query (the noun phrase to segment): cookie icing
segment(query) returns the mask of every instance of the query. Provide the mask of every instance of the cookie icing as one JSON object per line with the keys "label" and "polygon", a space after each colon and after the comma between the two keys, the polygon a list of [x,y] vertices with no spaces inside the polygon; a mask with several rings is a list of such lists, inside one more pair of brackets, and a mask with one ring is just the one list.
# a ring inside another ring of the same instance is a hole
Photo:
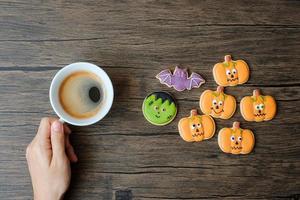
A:
{"label": "cookie icing", "polygon": [[235,86],[239,84],[242,84],[248,81],[250,73],[249,67],[248,66],[246,62],[242,60],[235,60],[237,61],[232,60],[231,56],[230,55],[226,55],[224,59],[224,62],[218,63],[214,66],[213,71],[213,75],[215,80],[218,85],[226,87],[227,86]]}
{"label": "cookie icing", "polygon": [[192,109],[189,117],[185,117],[180,120],[178,124],[179,133],[183,140],[187,142],[198,142],[212,138],[215,132],[215,123],[213,119],[210,116],[206,115],[200,115],[198,114],[196,109]]}
{"label": "cookie icing", "polygon": [[203,113],[207,115],[210,115],[215,118],[228,119],[232,117],[235,112],[236,108],[236,101],[234,97],[225,93],[224,94],[224,89],[222,86],[218,86],[217,90],[215,91],[210,90],[206,90],[201,94],[199,104],[200,104],[200,108]]}
{"label": "cookie icing", "polygon": [[198,74],[194,72],[193,71],[189,78],[188,75],[187,69],[182,69],[176,66],[174,71],[173,73],[168,69],[161,71],[157,76],[156,74],[156,78],[160,80],[160,83],[167,85],[168,87],[172,87],[176,90],[179,91],[190,90],[193,88],[198,88],[203,84],[205,83],[205,80]]}
{"label": "cookie icing", "polygon": [[253,150],[255,142],[255,138],[253,133],[252,131],[248,129],[244,129],[240,128],[240,123],[238,122],[234,122],[232,128],[223,128],[219,131],[218,138],[218,144],[221,150],[226,153],[237,154],[248,154]]}
{"label": "cookie icing", "polygon": [[240,105],[241,114],[246,121],[253,121],[257,122],[268,121],[274,118],[276,113],[277,108],[275,99],[271,96],[267,95],[266,96],[262,95],[258,89],[257,89],[253,91],[253,95],[242,98]]}
{"label": "cookie icing", "polygon": [[153,124],[158,126],[162,126],[168,124],[173,121],[176,116],[177,112],[177,107],[176,103],[174,99],[169,93],[163,92],[154,92],[150,94],[144,99],[144,101],[142,107],[143,114],[147,121],[148,121]]}

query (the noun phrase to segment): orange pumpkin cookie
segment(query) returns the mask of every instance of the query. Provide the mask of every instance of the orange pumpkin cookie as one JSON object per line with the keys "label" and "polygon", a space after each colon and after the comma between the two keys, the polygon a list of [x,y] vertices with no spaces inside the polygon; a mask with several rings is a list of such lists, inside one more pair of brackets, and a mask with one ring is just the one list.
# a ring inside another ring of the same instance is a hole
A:
{"label": "orange pumpkin cookie", "polygon": [[197,111],[198,110],[194,109],[192,110],[191,111],[191,115],[188,117],[182,118],[179,122],[178,127],[180,135],[183,139],[184,140],[188,142],[193,142],[193,141],[197,142],[211,138],[214,135],[215,131],[215,124],[214,119],[207,115],[198,115]]}
{"label": "orange pumpkin cookie", "polygon": [[237,154],[247,154],[251,152],[253,148],[255,143],[255,139],[254,135],[252,131],[247,129],[241,129],[240,127],[240,123],[238,122],[234,122],[232,128],[224,128],[219,131],[218,138],[218,143],[221,150],[226,153]]}
{"label": "orange pumpkin cookie", "polygon": [[218,63],[214,66],[213,71],[213,75],[215,80],[218,85],[223,86],[235,86],[239,84],[242,84],[248,81],[250,72],[248,66],[246,62],[242,60],[238,60],[234,61],[232,60],[230,55],[226,55],[225,57],[225,61],[221,63]]}
{"label": "orange pumpkin cookie", "polygon": [[216,118],[227,119],[231,118],[234,113],[236,109],[236,101],[234,97],[230,95],[228,95],[223,92],[224,88],[222,86],[218,86],[217,90],[215,91],[209,90],[205,90],[200,97],[200,108],[203,113],[207,115],[210,115]]}
{"label": "orange pumpkin cookie", "polygon": [[259,90],[254,90],[253,92],[253,96],[247,96],[243,98],[242,99],[240,105],[241,114],[246,121],[254,121],[258,122],[267,121],[273,119],[276,113],[276,103],[273,97],[271,96],[265,96],[261,95]]}

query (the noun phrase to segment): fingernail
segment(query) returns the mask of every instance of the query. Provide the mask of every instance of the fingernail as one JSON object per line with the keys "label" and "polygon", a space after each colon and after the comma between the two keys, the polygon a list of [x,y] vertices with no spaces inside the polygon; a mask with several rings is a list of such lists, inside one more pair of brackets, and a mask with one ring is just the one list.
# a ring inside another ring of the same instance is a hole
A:
{"label": "fingernail", "polygon": [[74,162],[78,162],[78,158],[75,154],[74,161]]}
{"label": "fingernail", "polygon": [[54,121],[51,127],[52,131],[57,132],[62,132],[62,125],[59,121],[55,121],[55,123]]}

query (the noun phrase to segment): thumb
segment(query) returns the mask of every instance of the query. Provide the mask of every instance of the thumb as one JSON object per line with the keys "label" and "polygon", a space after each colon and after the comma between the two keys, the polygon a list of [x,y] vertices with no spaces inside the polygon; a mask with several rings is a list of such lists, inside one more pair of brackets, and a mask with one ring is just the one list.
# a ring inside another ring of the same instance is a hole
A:
{"label": "thumb", "polygon": [[53,154],[54,159],[55,158],[62,159],[63,156],[65,156],[65,139],[63,127],[63,124],[57,120],[58,121],[54,121],[51,126],[51,142]]}

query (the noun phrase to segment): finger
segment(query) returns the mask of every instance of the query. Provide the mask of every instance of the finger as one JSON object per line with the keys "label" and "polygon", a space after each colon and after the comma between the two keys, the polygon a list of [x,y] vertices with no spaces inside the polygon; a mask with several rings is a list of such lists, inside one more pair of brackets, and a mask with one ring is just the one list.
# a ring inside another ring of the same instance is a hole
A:
{"label": "finger", "polygon": [[37,134],[35,140],[36,141],[41,145],[42,149],[47,149],[51,148],[51,144],[50,135],[51,131],[50,130],[51,125],[50,122],[50,118],[42,118],[40,122],[40,123]]}
{"label": "finger", "polygon": [[62,160],[62,159],[65,155],[65,136],[63,128],[63,124],[57,120],[53,122],[51,126],[51,141],[53,154],[53,158],[58,160]]}
{"label": "finger", "polygon": [[70,144],[69,135],[65,135],[66,151],[68,157],[71,162],[77,162],[78,160],[78,158],[74,151],[74,149],[72,145]]}
{"label": "finger", "polygon": [[50,127],[53,122],[59,119],[52,117],[43,117],[40,122],[40,124],[37,135],[43,137],[44,137],[46,136],[42,133],[46,131],[44,130],[49,130],[49,137],[50,135]]}
{"label": "finger", "polygon": [[[63,124],[64,128],[64,133],[70,134],[71,132],[71,130],[66,123]],[[54,121],[58,120],[58,118],[50,117],[45,118],[47,119],[50,124],[51,125]]]}
{"label": "finger", "polygon": [[70,134],[72,132],[70,128],[69,128],[67,124],[64,123],[64,133]]}
{"label": "finger", "polygon": [[[50,129],[51,125],[53,122],[58,120],[57,118],[49,117],[45,117],[41,119],[40,125],[38,131],[38,136],[41,141],[45,141],[44,140],[49,138],[50,140]],[[71,133],[71,129],[69,128],[67,124],[65,124],[63,125],[64,129],[64,133],[70,134]]]}
{"label": "finger", "polygon": [[50,136],[50,118],[45,117],[41,119],[37,134],[38,137],[47,138],[47,136]]}

